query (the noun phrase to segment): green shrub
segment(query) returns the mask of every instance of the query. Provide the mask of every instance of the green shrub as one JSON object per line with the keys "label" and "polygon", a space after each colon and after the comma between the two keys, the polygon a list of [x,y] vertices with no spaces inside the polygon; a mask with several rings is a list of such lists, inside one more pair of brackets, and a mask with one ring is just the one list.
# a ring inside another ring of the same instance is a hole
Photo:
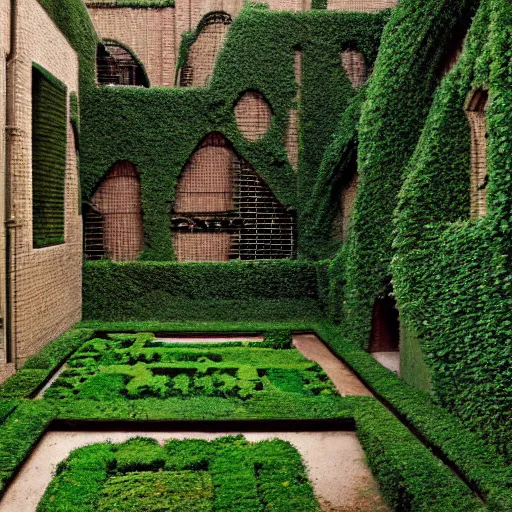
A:
{"label": "green shrub", "polygon": [[251,444],[240,436],[220,438],[210,442],[194,440],[170,441],[162,448],[152,439],[137,438],[120,445],[99,444],[76,449],[59,468],[57,473],[38,506],[38,512],[54,512],[68,510],[103,511],[174,510],[196,512],[237,510],[241,512],[259,512],[269,503],[282,512],[317,512],[319,508],[297,450],[286,442],[274,440]]}
{"label": "green shrub", "polygon": [[84,342],[92,337],[94,331],[87,329],[73,329],[64,334],[47,345],[37,354],[27,359],[23,367],[3,383],[0,387],[0,398],[28,398],[33,396],[44,384],[50,377],[57,367],[64,363],[71,353],[81,346]]}
{"label": "green shrub", "polygon": [[301,317],[312,319],[322,315],[322,307],[318,293],[317,269],[322,263],[286,261],[264,262],[201,263],[143,262],[127,263],[91,262],[84,264],[83,285],[83,317],[89,320],[124,321],[129,320],[205,320],[209,319],[234,321],[255,319],[277,320]]}

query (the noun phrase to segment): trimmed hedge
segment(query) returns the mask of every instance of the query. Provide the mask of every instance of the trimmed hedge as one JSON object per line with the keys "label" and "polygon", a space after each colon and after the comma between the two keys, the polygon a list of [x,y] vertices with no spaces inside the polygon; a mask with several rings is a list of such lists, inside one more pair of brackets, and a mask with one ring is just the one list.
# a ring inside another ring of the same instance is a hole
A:
{"label": "trimmed hedge", "polygon": [[200,396],[207,402],[209,398],[220,398],[243,405],[246,401],[280,397],[285,403],[299,397],[311,397],[313,407],[315,396],[337,396],[336,389],[323,370],[292,348],[290,332],[267,335],[264,341],[250,344],[210,343],[197,345],[191,344],[158,342],[152,333],[128,334],[112,334],[104,338],[95,338],[87,342],[73,354],[67,362],[67,368],[45,393],[44,398],[60,400],[77,400],[88,399],[100,401],[133,400],[152,398],[169,399],[176,398],[184,400]]}
{"label": "trimmed hedge", "polygon": [[12,376],[6,380],[0,388],[0,398],[29,398],[35,393],[61,364],[79,347],[86,341],[92,337],[95,331],[88,329],[75,329],[67,332],[47,345],[38,353],[28,359],[20,370]]}
{"label": "trimmed hedge", "polygon": [[58,468],[58,473],[49,486],[37,509],[39,512],[64,511],[79,508],[82,512],[91,511],[173,510],[201,512],[220,511],[258,512],[269,506],[281,512],[319,512],[319,507],[299,453],[291,444],[278,439],[250,443],[241,436],[228,436],[211,441],[199,440],[170,440],[163,447],[153,438],[134,438],[122,444],[96,444],[75,450]]}
{"label": "trimmed hedge", "polygon": [[55,415],[55,411],[52,405],[45,401],[40,401],[36,402],[22,402],[0,427],[0,498],[4,492],[6,487],[11,480],[14,474],[21,465],[28,457]]}
{"label": "trimmed hedge", "polygon": [[8,399],[0,399],[0,424],[2,424],[7,418],[15,409],[18,404],[18,400]]}
{"label": "trimmed hedge", "polygon": [[466,429],[460,421],[445,409],[435,404],[428,393],[411,387],[398,378],[395,373],[388,370],[375,361],[368,353],[346,340],[342,330],[328,322],[324,322],[315,325],[316,332],[363,380],[367,385],[396,411],[398,415],[420,434],[431,447],[440,452],[445,459],[455,465],[472,485],[485,497],[490,510],[503,511],[512,510],[512,466],[506,464],[504,460],[496,451],[495,446],[486,443],[476,434]]}
{"label": "trimmed hedge", "polygon": [[434,458],[429,450],[404,427],[390,412],[374,401],[368,401],[365,407],[356,408],[355,415],[358,437],[364,449],[369,464],[379,482],[381,490],[393,510],[412,512],[482,511],[487,510],[483,503],[473,496],[463,482],[454,476],[450,469],[439,460]]}
{"label": "trimmed hedge", "polygon": [[[445,467],[395,418],[373,399],[358,397],[318,397],[313,398],[300,398],[283,401],[281,397],[248,400],[240,404],[217,398],[194,397],[187,400],[147,398],[143,400],[43,400],[39,402],[24,402],[11,414],[0,428],[0,462],[10,460],[0,477],[8,481],[53,417],[63,420],[129,420],[134,421],[169,420],[304,419],[337,419],[346,422],[355,417],[358,433],[368,453],[369,461],[380,480],[385,493],[392,504],[405,503],[404,510],[478,510],[479,506],[465,486]],[[382,395],[438,450],[449,460],[455,463],[469,480],[487,497],[489,510],[507,511],[510,501],[511,468],[505,468],[499,458],[474,435],[465,431],[457,420],[431,403],[426,394],[409,387],[360,349],[345,342],[338,329],[327,322],[315,325],[318,331],[378,393]],[[270,324],[254,323],[247,326],[262,329]],[[168,324],[152,324],[158,330],[166,330]],[[18,436],[24,440],[20,449],[14,441]],[[100,329],[108,328],[108,324],[95,324]],[[207,324],[200,324],[198,330],[205,328]],[[124,334],[119,340],[128,339]]]}
{"label": "trimmed hedge", "polygon": [[[342,398],[335,400],[320,400],[318,411],[312,411],[310,406],[292,411],[283,410],[281,418],[346,418],[355,417],[358,435],[366,451],[370,465],[375,472],[385,495],[392,505],[404,505],[396,510],[419,511],[441,511],[462,512],[485,509],[458,478],[426,449],[397,419],[382,406],[370,398],[352,397]],[[99,419],[103,418],[128,420],[141,419],[166,419],[170,420],[198,418],[201,412],[209,419],[263,418],[264,414],[255,414],[256,408],[242,416],[238,410],[223,409],[219,406],[207,411],[196,408],[202,403],[200,399],[181,401],[182,406],[169,407],[169,400],[142,400],[138,409],[122,406],[113,416],[114,403],[109,404],[110,410],[106,411],[106,404],[91,402],[88,408],[86,402],[53,404],[49,401],[23,403],[18,410],[0,429],[0,461],[6,465],[0,476],[9,481],[13,472],[29,454],[48,425],[52,414],[61,419]],[[145,456],[139,451],[141,460]],[[214,411],[220,413],[212,417]]]}
{"label": "trimmed hedge", "polygon": [[[429,394],[408,385],[391,372],[379,364],[366,352],[359,347],[347,341],[341,329],[326,320],[319,323],[296,323],[290,322],[269,324],[254,322],[234,324],[225,324],[221,322],[209,322],[189,324],[149,322],[139,323],[132,322],[118,323],[85,322],[83,325],[102,331],[135,331],[139,330],[162,331],[192,331],[227,332],[231,330],[239,332],[245,330],[253,332],[263,331],[267,328],[307,331],[315,331],[363,380],[367,385],[396,411],[400,418],[416,429],[428,445],[441,454],[444,459],[457,467],[472,486],[485,496],[490,510],[506,511],[512,508],[512,467],[506,465],[504,460],[496,452],[495,447],[486,443],[476,434],[466,429],[459,420],[443,408],[433,403]],[[100,414],[102,418],[108,418],[109,414],[128,414],[127,410],[120,412],[112,405]],[[358,407],[360,398],[349,397],[343,400],[343,406]],[[184,414],[200,415],[204,413],[195,405]],[[316,413],[319,417],[328,417],[329,411],[320,408]],[[153,406],[148,406],[148,417],[154,417],[155,413],[149,413]],[[69,418],[76,412],[75,408],[67,414]],[[95,409],[91,404],[89,415]],[[302,412],[308,418],[310,413]],[[134,414],[134,409],[130,409],[130,413]],[[243,411],[244,417],[248,413]]]}
{"label": "trimmed hedge", "polygon": [[125,321],[166,320],[178,319],[183,320],[279,320],[293,318],[315,319],[321,316],[323,304],[319,299],[318,284],[318,273],[325,263],[283,261],[264,262],[196,263],[146,262],[114,263],[106,261],[85,263],[83,271],[83,316],[85,320]]}

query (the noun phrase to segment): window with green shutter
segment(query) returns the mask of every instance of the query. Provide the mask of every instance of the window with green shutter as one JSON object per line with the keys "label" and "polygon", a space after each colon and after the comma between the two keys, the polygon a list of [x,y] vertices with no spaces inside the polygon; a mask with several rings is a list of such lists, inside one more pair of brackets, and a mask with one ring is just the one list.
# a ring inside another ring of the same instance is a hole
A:
{"label": "window with green shutter", "polygon": [[65,85],[43,69],[34,64],[32,72],[32,187],[33,209],[33,248],[39,248],[64,243],[65,205],[65,181],[67,142],[67,91]]}

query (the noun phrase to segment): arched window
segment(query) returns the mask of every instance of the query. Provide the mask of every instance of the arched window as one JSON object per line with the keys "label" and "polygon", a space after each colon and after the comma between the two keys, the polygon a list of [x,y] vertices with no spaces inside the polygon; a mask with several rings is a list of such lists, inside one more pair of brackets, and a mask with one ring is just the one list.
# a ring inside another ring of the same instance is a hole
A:
{"label": "arched window", "polygon": [[99,85],[108,86],[108,85],[149,87],[149,82],[143,66],[129,50],[115,41],[105,40],[97,46],[97,81]]}
{"label": "arched window", "polygon": [[262,94],[257,91],[246,91],[239,99],[235,106],[235,116],[238,128],[242,135],[248,140],[253,142],[258,140],[265,135],[270,127],[272,118],[272,112],[269,104]]}
{"label": "arched window", "polygon": [[289,258],[295,255],[295,218],[275,198],[266,184],[248,164],[237,155],[225,137],[219,133],[212,133],[201,142],[187,163],[178,182],[172,212],[173,246],[178,261],[227,261],[231,259],[251,260]]}
{"label": "arched window", "polygon": [[180,75],[180,85],[183,87],[204,87],[208,85],[214,70],[217,56],[224,44],[232,19],[229,14],[222,12],[214,12],[205,16],[198,27],[198,33],[197,37],[190,47],[185,65],[182,67]]}
{"label": "arched window", "polygon": [[359,88],[367,82],[368,78],[368,74],[366,62],[364,55],[359,51],[352,49],[347,49],[341,52],[341,57],[343,68],[345,71],[354,88]]}
{"label": "arched window", "polygon": [[93,196],[91,202],[84,215],[85,254],[87,259],[111,259],[115,261],[136,261],[144,245],[143,218],[141,204],[141,191],[139,174],[135,165],[129,162],[122,161],[115,164],[102,181]]}
{"label": "arched window", "polygon": [[473,92],[469,98],[466,107],[466,113],[470,127],[471,133],[471,171],[470,194],[470,214],[473,219],[480,217],[485,216],[487,208],[487,184],[488,180],[487,159],[487,138],[486,117],[485,112],[488,101],[488,92],[484,90],[480,89]]}

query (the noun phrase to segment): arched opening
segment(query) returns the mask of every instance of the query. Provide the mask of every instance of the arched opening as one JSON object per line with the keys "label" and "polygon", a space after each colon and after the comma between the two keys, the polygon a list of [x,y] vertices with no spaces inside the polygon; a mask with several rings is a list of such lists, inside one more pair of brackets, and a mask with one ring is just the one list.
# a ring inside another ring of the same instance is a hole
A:
{"label": "arched opening", "polygon": [[197,36],[195,40],[190,47],[186,61],[180,72],[180,86],[185,87],[207,87],[214,71],[216,59],[219,52],[222,48],[231,24],[232,20],[231,16],[224,12],[214,12],[205,16],[198,27]]}
{"label": "arched opening", "polygon": [[387,368],[399,374],[400,372],[400,331],[399,312],[397,308],[396,301],[390,294],[392,292],[387,293],[375,299],[372,315],[372,321],[369,346],[369,351],[375,359]]}
{"label": "arched opening", "polygon": [[354,88],[359,88],[367,82],[368,78],[368,73],[366,60],[362,52],[355,49],[347,49],[341,52],[341,59],[343,68]]}
{"label": "arched opening", "polygon": [[178,181],[171,219],[173,234],[173,246],[178,261],[228,261],[232,259],[252,260],[290,258],[295,255],[295,216],[278,202],[268,187],[247,162],[238,156],[226,138],[219,133],[212,133],[201,142],[187,163]]}
{"label": "arched opening", "polygon": [[487,156],[487,136],[486,115],[485,111],[488,103],[488,92],[482,89],[478,89],[471,94],[466,106],[466,113],[470,127],[471,133],[471,170],[470,193],[470,213],[472,220],[486,215],[487,207],[487,187],[488,179]]}
{"label": "arched opening", "polygon": [[235,106],[235,116],[238,128],[242,135],[249,141],[254,142],[258,140],[265,135],[270,127],[272,118],[272,112],[270,106],[264,96],[257,91],[246,91],[239,99]]}
{"label": "arched opening", "polygon": [[119,43],[111,40],[105,40],[97,46],[97,84],[104,86],[130,86],[149,87],[149,80],[142,65],[132,52]]}
{"label": "arched opening", "polygon": [[84,213],[84,247],[86,259],[111,259],[115,261],[136,261],[144,247],[143,214],[141,204],[141,190],[139,174],[135,165],[126,161],[122,161],[115,164],[104,178],[98,187]]}

